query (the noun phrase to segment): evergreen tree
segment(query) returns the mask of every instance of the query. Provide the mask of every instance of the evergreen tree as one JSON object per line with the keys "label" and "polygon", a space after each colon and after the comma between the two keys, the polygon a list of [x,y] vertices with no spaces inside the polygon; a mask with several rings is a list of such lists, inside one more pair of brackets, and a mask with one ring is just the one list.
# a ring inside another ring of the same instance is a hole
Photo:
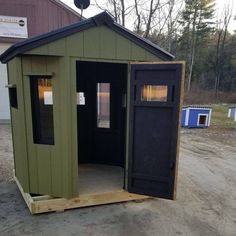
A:
{"label": "evergreen tree", "polygon": [[204,65],[204,61],[203,59],[207,57],[207,52],[208,42],[210,38],[211,34],[214,30],[213,24],[214,20],[214,12],[215,0],[185,0],[185,7],[181,15],[180,23],[182,27],[181,35],[179,39],[179,53],[178,58],[185,59],[187,62],[187,90],[189,93],[193,79],[193,78],[197,78],[199,75],[198,71],[202,71]]}

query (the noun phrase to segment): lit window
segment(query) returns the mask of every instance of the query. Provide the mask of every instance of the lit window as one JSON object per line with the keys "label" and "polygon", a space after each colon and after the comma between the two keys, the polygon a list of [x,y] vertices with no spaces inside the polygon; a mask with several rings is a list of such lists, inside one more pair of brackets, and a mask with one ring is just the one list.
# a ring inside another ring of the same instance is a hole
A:
{"label": "lit window", "polygon": [[97,83],[97,127],[100,128],[110,128],[110,83]]}
{"label": "lit window", "polygon": [[158,85],[143,85],[142,88],[141,97],[141,101],[151,101],[166,102],[167,100],[168,86]]}
{"label": "lit window", "polygon": [[51,78],[37,77],[30,77],[31,93],[32,115],[33,132],[34,142],[34,143],[43,144],[54,144],[54,138],[53,115],[53,96]]}

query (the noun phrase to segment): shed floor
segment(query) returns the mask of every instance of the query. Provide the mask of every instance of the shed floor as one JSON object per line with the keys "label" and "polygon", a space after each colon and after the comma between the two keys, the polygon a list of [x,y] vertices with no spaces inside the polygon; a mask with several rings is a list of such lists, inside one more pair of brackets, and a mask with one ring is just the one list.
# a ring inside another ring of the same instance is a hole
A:
{"label": "shed floor", "polygon": [[106,165],[94,164],[79,164],[79,194],[90,194],[101,193],[117,191],[122,190],[124,186],[124,170],[122,167]]}

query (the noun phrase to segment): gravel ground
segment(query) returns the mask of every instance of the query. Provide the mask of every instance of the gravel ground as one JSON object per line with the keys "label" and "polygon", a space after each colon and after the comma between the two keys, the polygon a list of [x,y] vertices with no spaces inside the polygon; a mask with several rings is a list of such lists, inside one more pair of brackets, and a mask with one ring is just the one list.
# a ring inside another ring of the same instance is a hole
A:
{"label": "gravel ground", "polygon": [[13,181],[12,174],[13,176],[13,165],[14,167],[13,160],[13,155],[11,135],[11,129],[10,125],[6,124],[6,125],[1,124],[0,127],[0,183],[6,181],[4,182],[9,182]]}
{"label": "gravel ground", "polygon": [[0,235],[3,236],[7,235],[11,236],[18,235],[41,235],[45,236],[50,235],[89,235],[104,236],[108,235],[119,236],[133,235],[138,236],[158,235],[165,236],[181,235],[192,236],[236,236],[236,145],[226,142],[219,137],[214,140],[208,130],[183,130],[181,133],[181,145],[179,171],[177,200],[173,201],[158,199],[147,200],[139,203],[132,202],[126,203],[69,210],[62,213],[51,213],[31,216],[14,182],[10,182],[12,173],[12,152],[10,136],[10,128],[7,126],[0,126],[0,154],[1,168],[0,177],[1,181],[0,186]]}

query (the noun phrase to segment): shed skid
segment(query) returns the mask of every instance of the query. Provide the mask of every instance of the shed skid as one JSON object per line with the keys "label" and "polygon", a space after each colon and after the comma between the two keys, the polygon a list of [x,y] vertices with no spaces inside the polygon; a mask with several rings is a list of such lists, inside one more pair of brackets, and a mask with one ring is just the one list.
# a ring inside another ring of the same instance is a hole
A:
{"label": "shed skid", "polygon": [[28,193],[24,192],[22,187],[16,176],[14,176],[15,181],[28,207],[31,213],[32,214],[36,214],[50,212],[58,212],[63,211],[67,209],[71,209],[91,206],[108,204],[122,202],[137,200],[141,200],[150,198],[152,197],[148,196],[137,194],[130,193],[124,190],[116,191],[97,194],[86,194],[73,198],[68,199],[64,198],[55,198],[48,196],[32,196]]}

